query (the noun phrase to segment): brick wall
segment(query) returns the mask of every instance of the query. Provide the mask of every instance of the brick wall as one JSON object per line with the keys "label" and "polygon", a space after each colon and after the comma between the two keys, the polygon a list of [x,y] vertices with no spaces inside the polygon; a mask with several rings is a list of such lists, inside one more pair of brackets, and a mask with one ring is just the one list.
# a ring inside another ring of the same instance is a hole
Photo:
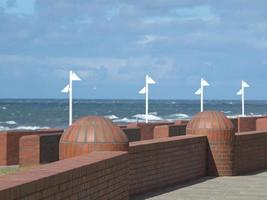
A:
{"label": "brick wall", "polygon": [[46,130],[26,131],[14,131],[0,132],[0,138],[1,142],[0,149],[0,166],[3,165],[17,165],[19,162],[19,141],[22,136],[29,135],[43,134],[58,133],[63,133],[63,130],[59,129],[46,129]]}
{"label": "brick wall", "polygon": [[231,122],[233,123],[234,129],[234,133],[240,132],[237,130],[239,129],[238,124],[238,118],[230,118]]}
{"label": "brick wall", "polygon": [[177,136],[179,137],[164,138],[130,143],[129,153],[130,163],[130,179],[129,186],[131,195],[142,193],[155,189],[173,184],[195,179],[206,176],[207,172],[206,168],[207,152],[207,141],[206,137],[200,136]]}
{"label": "brick wall", "polygon": [[19,155],[19,164],[22,166],[26,166],[44,164],[56,161],[60,160],[59,159],[59,143],[62,133],[58,133],[54,134],[49,134],[33,135],[25,136],[21,137],[20,141],[19,150],[20,148]]}
{"label": "brick wall", "polygon": [[238,175],[259,170],[267,169],[267,131],[263,132],[259,132],[253,131],[255,132],[250,132],[236,133],[235,144],[235,168]]}
{"label": "brick wall", "polygon": [[169,137],[185,135],[186,133],[186,125],[164,125],[162,126],[156,126],[154,129],[154,138],[158,138]]}
{"label": "brick wall", "polygon": [[140,141],[141,139],[141,129],[137,127],[133,128],[135,127],[131,128],[122,128],[122,129],[128,138],[129,140],[129,142]]}
{"label": "brick wall", "polygon": [[88,199],[93,200],[97,199],[106,200],[110,199],[115,200],[126,200],[129,198],[128,189],[128,157],[127,153],[121,152],[96,152],[86,156],[73,158],[45,165],[41,167],[10,175],[0,177],[0,194],[1,200],[13,200],[17,199],[24,200],[53,200],[57,199],[80,200]]}
{"label": "brick wall", "polygon": [[267,131],[267,118],[260,118],[262,119],[257,119],[256,124],[256,131]]}
{"label": "brick wall", "polygon": [[256,131],[256,122],[258,118],[259,120],[259,117],[239,117],[238,120],[238,132],[245,132],[252,131]]}
{"label": "brick wall", "polygon": [[164,125],[170,125],[175,123],[167,122],[158,122],[156,123],[136,123],[128,124],[127,128],[139,127],[141,130],[141,140],[148,140],[153,139],[154,128],[157,126]]}

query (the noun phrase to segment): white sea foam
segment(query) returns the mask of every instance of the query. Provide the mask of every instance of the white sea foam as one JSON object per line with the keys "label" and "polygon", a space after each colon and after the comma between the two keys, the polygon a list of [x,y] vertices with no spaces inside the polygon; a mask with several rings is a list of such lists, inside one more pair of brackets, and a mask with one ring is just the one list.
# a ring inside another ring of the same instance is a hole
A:
{"label": "white sea foam", "polygon": [[232,113],[232,111],[220,111],[226,114],[228,114]]}
{"label": "white sea foam", "polygon": [[37,130],[48,129],[51,127],[47,127],[33,126],[20,126],[12,128],[3,126],[0,126],[0,131],[4,131],[15,130]]}
{"label": "white sea foam", "polygon": [[167,116],[168,119],[172,118],[170,119],[178,119],[176,118],[181,119],[186,119],[190,118],[190,116],[186,114],[180,113],[176,114],[174,114]]}
{"label": "white sea foam", "polygon": [[113,120],[113,122],[118,123],[134,123],[138,121],[136,119],[122,118],[120,119]]}
{"label": "white sea foam", "polygon": [[104,117],[110,119],[112,120],[115,120],[120,119],[115,115],[108,115]]}
{"label": "white sea foam", "polygon": [[14,121],[6,121],[5,123],[9,125],[16,125],[18,123]]}
{"label": "white sea foam", "polygon": [[[148,116],[148,120],[151,121],[159,121],[164,120],[160,117],[155,115],[149,114]],[[131,117],[141,120],[145,120],[146,119],[146,115],[144,114],[138,114]]]}
{"label": "white sea foam", "polygon": [[5,124],[12,125],[16,125],[18,123],[14,121],[7,121],[5,122],[0,122],[0,124]]}
{"label": "white sea foam", "polygon": [[6,110],[7,109],[4,105],[2,108],[2,110]]}
{"label": "white sea foam", "polygon": [[33,126],[19,126],[13,129],[18,130],[33,130],[44,129],[48,129],[51,127],[47,127]]}
{"label": "white sea foam", "polygon": [[2,126],[0,126],[0,131],[5,131],[10,130],[10,128]]}

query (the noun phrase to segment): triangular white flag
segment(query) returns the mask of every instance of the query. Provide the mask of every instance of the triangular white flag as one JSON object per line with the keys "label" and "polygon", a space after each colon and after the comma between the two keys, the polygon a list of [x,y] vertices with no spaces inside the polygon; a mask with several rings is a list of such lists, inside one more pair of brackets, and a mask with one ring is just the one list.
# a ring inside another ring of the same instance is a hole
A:
{"label": "triangular white flag", "polygon": [[210,85],[206,80],[202,79],[201,80],[201,85],[204,86],[210,86]]}
{"label": "triangular white flag", "polygon": [[201,95],[201,88],[195,92],[195,95]]}
{"label": "triangular white flag", "polygon": [[72,71],[71,80],[74,81],[81,81],[81,79],[73,72]]}
{"label": "triangular white flag", "polygon": [[139,94],[146,94],[146,87],[143,88],[143,89],[139,91]]}
{"label": "triangular white flag", "polygon": [[242,95],[243,94],[242,89],[236,94],[238,95]]}
{"label": "triangular white flag", "polygon": [[247,84],[249,83],[246,83],[246,82],[242,80],[242,87],[246,88],[247,87],[251,87]]}
{"label": "triangular white flag", "polygon": [[149,76],[148,75],[147,83],[150,84],[156,84],[156,82]]}
{"label": "triangular white flag", "polygon": [[70,89],[68,84],[61,92],[64,93],[69,93],[69,89]]}

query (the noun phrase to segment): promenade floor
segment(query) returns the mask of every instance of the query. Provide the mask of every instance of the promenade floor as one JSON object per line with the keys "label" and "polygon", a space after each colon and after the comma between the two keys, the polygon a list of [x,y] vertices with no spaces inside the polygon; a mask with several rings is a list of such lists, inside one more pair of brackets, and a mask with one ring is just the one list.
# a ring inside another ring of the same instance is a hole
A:
{"label": "promenade floor", "polygon": [[131,200],[267,200],[267,171],[263,172],[260,172],[256,174],[241,176],[231,177],[209,178],[205,178],[189,183],[172,187],[167,188],[132,198]]}

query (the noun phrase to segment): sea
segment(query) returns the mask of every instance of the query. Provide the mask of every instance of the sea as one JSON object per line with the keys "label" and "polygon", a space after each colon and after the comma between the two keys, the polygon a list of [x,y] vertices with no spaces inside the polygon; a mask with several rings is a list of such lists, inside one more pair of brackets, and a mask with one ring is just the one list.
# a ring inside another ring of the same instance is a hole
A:
{"label": "sea", "polygon": [[[30,130],[52,128],[62,128],[64,129],[68,127],[68,99],[0,99],[0,131],[11,130]],[[85,100],[73,100],[73,115],[74,121],[84,116],[93,115],[104,116],[112,120],[117,124],[125,124],[135,122],[141,122],[145,120],[144,109],[145,111],[145,104],[144,100]],[[200,106],[198,100],[150,100],[149,111],[149,121],[158,121],[165,120],[172,121],[182,119],[189,119],[199,112]],[[205,110],[214,110],[223,112],[229,117],[235,117],[241,114],[241,102],[236,100],[209,100],[205,102]],[[249,115],[258,116],[267,115],[267,101],[253,100],[249,101],[246,101],[246,114]]]}

